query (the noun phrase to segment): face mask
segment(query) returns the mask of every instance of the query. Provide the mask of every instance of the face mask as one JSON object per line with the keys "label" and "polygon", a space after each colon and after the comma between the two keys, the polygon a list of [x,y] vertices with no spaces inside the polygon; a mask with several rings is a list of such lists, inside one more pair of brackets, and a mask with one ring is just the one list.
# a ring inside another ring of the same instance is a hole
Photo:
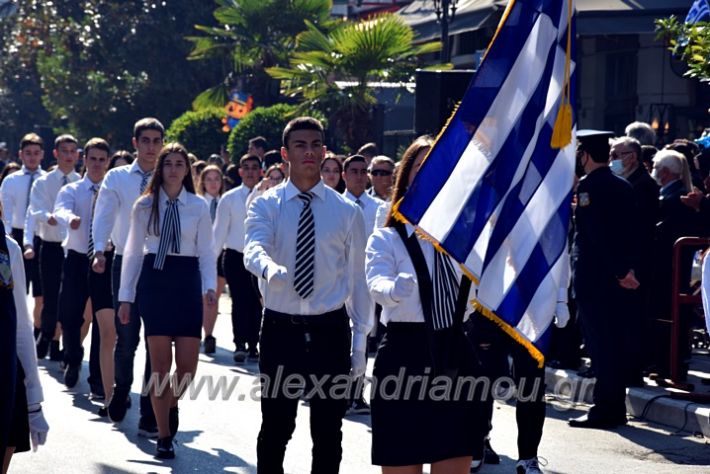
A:
{"label": "face mask", "polygon": [[653,169],[651,175],[652,178],[656,181],[659,186],[662,186],[661,179],[659,175],[658,176],[658,171],[657,169]]}
{"label": "face mask", "polygon": [[612,160],[610,163],[610,168],[613,173],[617,175],[621,175],[623,172],[624,168],[623,163],[621,159],[615,159],[617,160]]}

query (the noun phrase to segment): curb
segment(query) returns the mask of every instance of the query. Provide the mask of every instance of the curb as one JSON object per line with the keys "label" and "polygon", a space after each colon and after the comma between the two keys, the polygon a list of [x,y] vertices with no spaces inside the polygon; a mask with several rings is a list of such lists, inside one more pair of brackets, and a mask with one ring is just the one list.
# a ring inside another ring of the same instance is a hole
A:
{"label": "curb", "polygon": [[[626,402],[627,413],[635,418],[664,425],[680,431],[692,433],[701,433],[706,438],[710,439],[710,406],[688,401],[669,398],[672,391],[657,386],[647,386],[642,388],[633,388],[627,389]],[[546,368],[546,378],[547,392],[552,393],[569,403],[577,403],[592,404],[592,398],[593,390],[596,379],[579,377],[574,371]]]}

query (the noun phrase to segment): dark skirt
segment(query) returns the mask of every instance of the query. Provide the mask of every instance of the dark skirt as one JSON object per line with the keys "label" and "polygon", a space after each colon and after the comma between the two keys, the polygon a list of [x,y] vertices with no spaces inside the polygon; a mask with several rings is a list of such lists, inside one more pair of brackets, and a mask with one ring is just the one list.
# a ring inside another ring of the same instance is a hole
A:
{"label": "dark skirt", "polygon": [[15,447],[15,452],[26,452],[30,450],[30,434],[28,418],[28,412],[25,382],[25,375],[21,365],[18,360],[17,369],[17,375],[15,387],[15,400],[9,434],[8,443],[8,447]]}
{"label": "dark skirt", "polygon": [[[104,252],[106,264],[104,273],[96,273],[90,267],[88,282],[92,306],[92,311],[95,313],[100,310],[107,309],[114,309],[111,277],[112,279],[112,267],[114,251]],[[91,267],[91,260],[89,263]]]}
{"label": "dark skirt", "polygon": [[[437,391],[431,387],[443,387],[443,383],[435,378],[431,371],[431,358],[425,323],[403,323],[389,322],[375,360],[373,376],[378,384],[372,386],[371,416],[372,422],[372,464],[384,466],[398,466],[428,464],[452,458],[473,455],[475,444],[482,441],[481,434],[485,420],[482,416],[482,406],[477,397],[472,397],[475,401],[468,399],[468,385],[462,384],[461,397],[455,397],[455,388],[460,377],[473,375],[473,359],[470,368],[463,370],[457,378],[449,379],[453,388],[449,392],[452,399],[441,400],[445,390]],[[420,376],[424,376],[428,382],[422,384]]]}
{"label": "dark skirt", "polygon": [[153,269],[155,254],[149,254],[145,256],[141,273],[137,288],[136,304],[145,326],[145,336],[193,337],[200,338],[203,315],[201,274],[197,257],[166,256],[162,271]]}

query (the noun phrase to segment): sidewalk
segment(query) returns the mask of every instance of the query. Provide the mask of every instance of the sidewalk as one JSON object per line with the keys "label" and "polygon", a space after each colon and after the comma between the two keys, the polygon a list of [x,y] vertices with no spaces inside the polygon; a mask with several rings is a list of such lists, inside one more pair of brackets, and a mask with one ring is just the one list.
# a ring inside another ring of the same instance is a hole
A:
{"label": "sidewalk", "polygon": [[[689,401],[671,398],[672,393],[687,393],[676,389],[661,387],[653,380],[645,378],[646,385],[642,388],[627,388],[626,406],[628,414],[639,420],[658,423],[680,431],[687,432],[710,439],[710,404],[701,404]],[[561,402],[573,405],[592,404],[592,396],[595,379],[579,377],[575,371],[546,368],[546,377],[547,391]],[[688,382],[693,384],[695,392],[710,394],[710,386],[702,380],[710,380],[710,356],[706,353],[695,353],[691,359]]]}

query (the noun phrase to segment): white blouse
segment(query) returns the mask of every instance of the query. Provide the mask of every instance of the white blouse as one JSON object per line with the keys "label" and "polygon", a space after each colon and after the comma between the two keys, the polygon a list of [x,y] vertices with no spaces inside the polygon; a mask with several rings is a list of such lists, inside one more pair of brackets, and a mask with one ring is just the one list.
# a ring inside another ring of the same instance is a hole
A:
{"label": "white blouse", "polygon": [[[365,265],[368,288],[374,300],[382,306],[381,322],[386,326],[389,321],[400,322],[426,322],[423,313],[415,268],[404,243],[397,232],[393,227],[382,227],[375,230],[368,240]],[[391,294],[395,280],[400,273],[411,274],[416,284],[411,294],[399,301],[394,299]],[[427,264],[430,275],[433,279],[434,257],[435,249],[431,243],[419,237],[418,241]],[[467,314],[474,311],[470,303],[475,294],[476,285],[472,283],[468,301]],[[452,261],[457,276],[461,278],[462,272],[458,264]],[[406,225],[407,235],[411,236],[414,231],[412,226]]]}
{"label": "white blouse", "polygon": [[25,374],[25,385],[28,405],[37,404],[43,402],[43,393],[38,371],[36,351],[32,322],[27,304],[27,297],[25,291],[26,283],[22,252],[18,244],[9,236],[5,236],[11,263],[11,269],[13,281],[13,298],[15,303],[17,324],[16,334],[17,342],[16,352]]}
{"label": "white blouse", "polygon": [[[170,245],[167,255],[198,257],[201,276],[203,294],[216,289],[216,256],[214,249],[211,219],[208,206],[205,200],[183,188],[177,197],[180,220],[181,237],[179,254],[172,253]],[[133,207],[127,241],[123,256],[119,294],[119,302],[134,302],[137,283],[141,272],[144,256],[151,253],[156,255],[161,237],[153,234],[153,223],[149,223],[153,196],[145,196],[138,199]],[[159,226],[161,230],[169,199],[162,188],[160,194],[159,212],[160,216]]]}

